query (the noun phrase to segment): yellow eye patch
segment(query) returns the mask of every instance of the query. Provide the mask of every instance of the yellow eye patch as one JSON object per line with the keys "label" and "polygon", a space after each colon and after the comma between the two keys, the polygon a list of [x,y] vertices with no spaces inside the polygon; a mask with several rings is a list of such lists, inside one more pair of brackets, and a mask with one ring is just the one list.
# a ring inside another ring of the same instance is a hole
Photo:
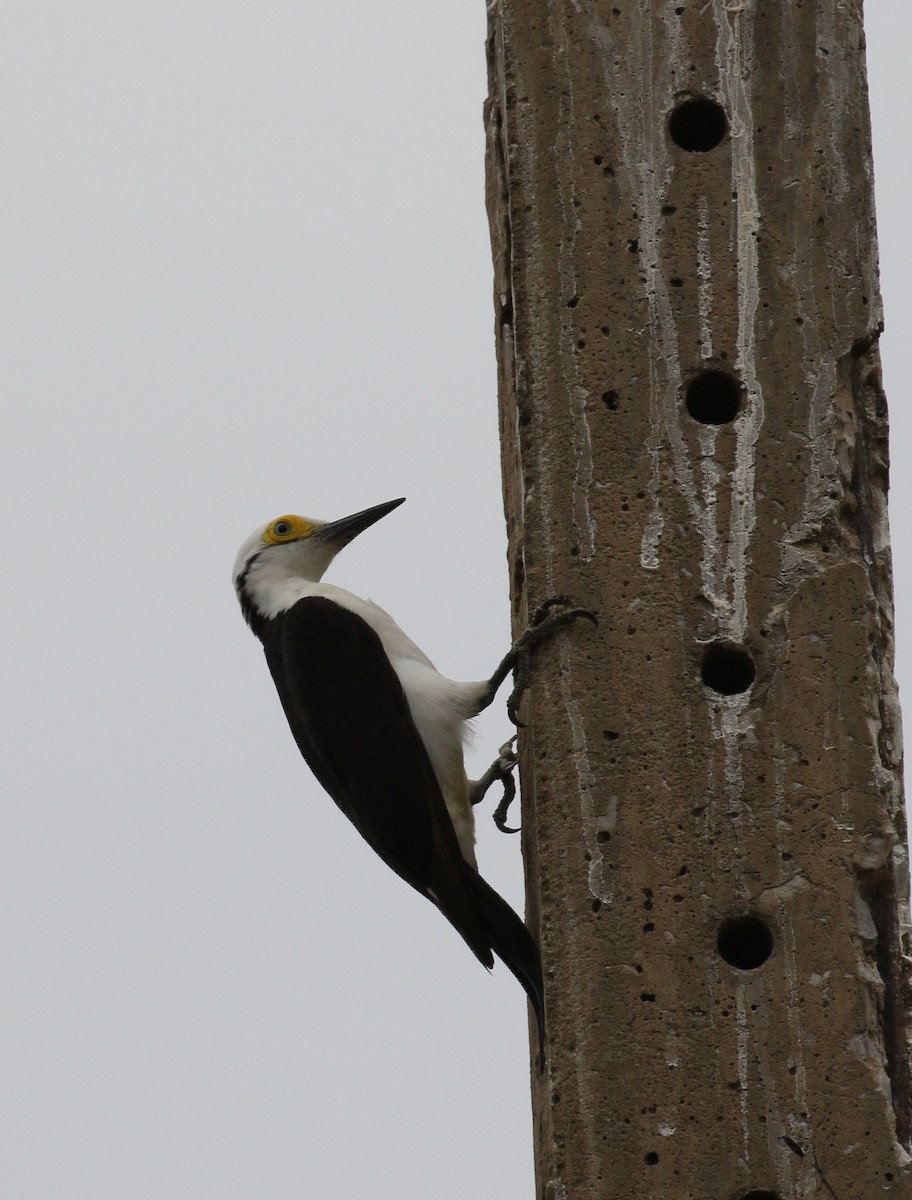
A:
{"label": "yellow eye patch", "polygon": [[314,528],[314,523],[302,517],[295,515],[285,515],[278,518],[271,523],[263,534],[263,541],[271,545],[282,544],[308,536]]}

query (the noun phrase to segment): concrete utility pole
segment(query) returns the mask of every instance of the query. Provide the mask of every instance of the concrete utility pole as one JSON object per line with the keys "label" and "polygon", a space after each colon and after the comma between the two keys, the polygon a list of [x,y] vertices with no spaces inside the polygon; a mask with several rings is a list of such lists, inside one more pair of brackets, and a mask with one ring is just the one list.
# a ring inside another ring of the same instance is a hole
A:
{"label": "concrete utility pole", "polygon": [[547,990],[550,1062],[534,1085],[539,1196],[550,1200],[839,1198],[912,1197],[906,859],[887,518],[887,424],[876,351],[880,320],[861,3],[844,0],[491,0],[490,10],[489,207],[494,253],[502,428],[515,628],[541,600],[563,593],[599,612],[599,630],[580,623],[538,653],[521,749],[530,924],[541,940]]}

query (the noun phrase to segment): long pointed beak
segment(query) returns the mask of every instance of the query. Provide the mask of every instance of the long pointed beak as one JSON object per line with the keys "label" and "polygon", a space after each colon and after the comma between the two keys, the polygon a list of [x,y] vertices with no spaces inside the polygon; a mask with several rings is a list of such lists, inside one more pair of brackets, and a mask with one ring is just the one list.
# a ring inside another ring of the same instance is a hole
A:
{"label": "long pointed beak", "polygon": [[406,498],[400,498],[367,509],[321,526],[314,530],[311,536],[321,541],[337,545],[340,549],[369,527],[403,503]]}

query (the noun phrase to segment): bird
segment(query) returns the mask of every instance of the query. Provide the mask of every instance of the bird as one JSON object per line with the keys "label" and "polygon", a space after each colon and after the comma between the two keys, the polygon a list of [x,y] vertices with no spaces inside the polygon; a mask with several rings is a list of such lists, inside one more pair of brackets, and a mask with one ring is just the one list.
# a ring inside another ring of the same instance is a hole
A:
{"label": "bird", "polygon": [[493,968],[495,953],[524,987],[536,1019],[540,1067],[544,1061],[545,1031],[544,988],[539,950],[526,924],[479,873],[476,859],[473,805],[493,778],[504,777],[514,763],[504,755],[478,786],[468,781],[462,752],[468,721],[491,704],[509,671],[517,670],[517,690],[525,686],[530,648],[587,610],[575,609],[543,615],[517,641],[489,679],[462,683],[442,676],[419,647],[379,605],[322,579],[338,551],[405,501],[401,497],[329,522],[287,513],[260,527],[243,543],[234,564],[233,583],[245,619],[261,644],[293,737],[315,777],[369,845],[392,870],[435,905],[461,935],[484,967]]}

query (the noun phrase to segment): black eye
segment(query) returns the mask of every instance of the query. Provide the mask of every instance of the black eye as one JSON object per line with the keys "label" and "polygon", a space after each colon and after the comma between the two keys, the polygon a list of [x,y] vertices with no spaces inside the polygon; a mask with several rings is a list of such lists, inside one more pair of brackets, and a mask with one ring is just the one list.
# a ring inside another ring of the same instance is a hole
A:
{"label": "black eye", "polygon": [[275,523],[274,528],[274,533],[279,536],[284,536],[292,532],[292,526],[290,522],[282,520]]}

